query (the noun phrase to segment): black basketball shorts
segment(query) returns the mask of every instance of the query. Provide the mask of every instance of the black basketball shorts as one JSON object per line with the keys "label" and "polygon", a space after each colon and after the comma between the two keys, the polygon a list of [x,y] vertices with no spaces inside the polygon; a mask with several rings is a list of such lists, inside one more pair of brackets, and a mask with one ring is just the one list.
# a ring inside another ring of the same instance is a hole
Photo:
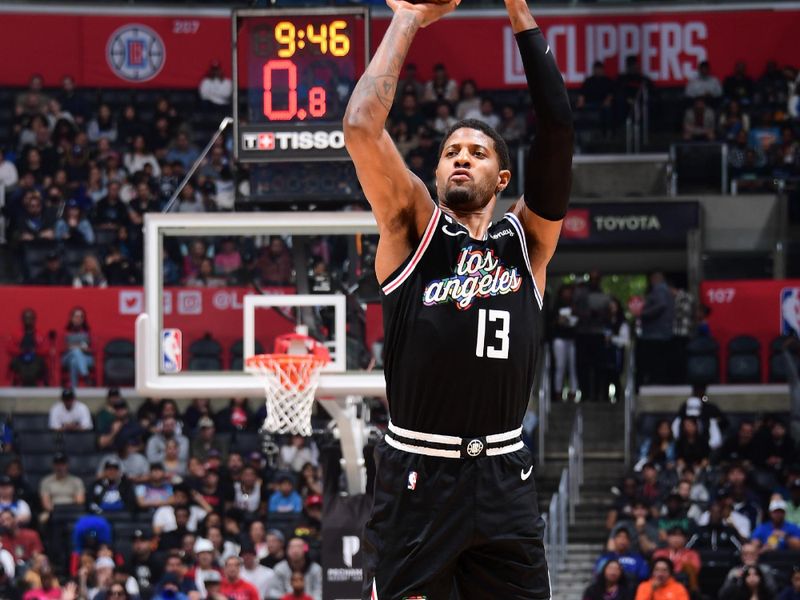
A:
{"label": "black basketball shorts", "polygon": [[375,447],[376,471],[373,512],[364,532],[364,577],[363,600],[539,600],[552,598],[543,543],[544,523],[538,511],[531,453],[525,447],[506,454],[487,456],[485,450],[478,457],[469,457],[476,444],[460,454],[465,458],[446,458],[412,453],[390,446],[385,438]]}

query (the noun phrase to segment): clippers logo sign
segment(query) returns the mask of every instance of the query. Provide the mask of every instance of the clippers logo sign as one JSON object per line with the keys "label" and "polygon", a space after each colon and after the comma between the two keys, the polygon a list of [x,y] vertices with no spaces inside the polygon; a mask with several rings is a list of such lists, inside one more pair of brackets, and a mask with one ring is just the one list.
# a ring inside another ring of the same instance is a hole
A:
{"label": "clippers logo sign", "polygon": [[157,76],[164,66],[166,58],[165,44],[159,34],[149,27],[139,24],[128,24],[114,31],[107,42],[106,51],[106,56],[109,67],[119,78],[129,82],[144,82],[152,79]]}
{"label": "clippers logo sign", "polygon": [[239,156],[242,161],[255,160],[260,162],[306,160],[342,160],[348,157],[345,147],[344,134],[339,124],[326,125],[320,124],[308,129],[288,126],[283,129],[273,124],[269,132],[255,125],[239,127]]}

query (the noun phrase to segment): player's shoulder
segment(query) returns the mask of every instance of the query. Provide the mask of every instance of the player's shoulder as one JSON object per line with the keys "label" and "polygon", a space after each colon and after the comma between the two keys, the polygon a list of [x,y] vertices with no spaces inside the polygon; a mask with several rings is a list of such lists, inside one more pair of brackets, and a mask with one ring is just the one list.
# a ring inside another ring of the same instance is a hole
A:
{"label": "player's shoulder", "polygon": [[503,217],[489,227],[488,234],[489,238],[496,241],[505,240],[513,240],[519,244],[518,238],[522,235],[522,229],[518,219],[513,213],[506,213]]}

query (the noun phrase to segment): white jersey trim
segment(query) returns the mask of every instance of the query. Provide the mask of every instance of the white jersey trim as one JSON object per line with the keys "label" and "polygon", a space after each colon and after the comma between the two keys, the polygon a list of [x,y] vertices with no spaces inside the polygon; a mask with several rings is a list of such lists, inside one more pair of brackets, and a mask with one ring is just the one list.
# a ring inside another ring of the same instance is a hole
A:
{"label": "white jersey trim", "polygon": [[382,290],[386,296],[393,291],[399,287],[412,273],[424,254],[432,239],[441,211],[436,205],[430,220],[424,232],[421,240],[412,258],[406,266],[396,278],[383,285]]}
{"label": "white jersey trim", "polygon": [[533,282],[536,300],[541,311],[543,307],[543,300],[533,273],[526,244],[524,232],[522,225],[517,216],[509,212],[504,215],[504,218],[507,218],[514,228],[519,238],[522,252],[527,268]]}

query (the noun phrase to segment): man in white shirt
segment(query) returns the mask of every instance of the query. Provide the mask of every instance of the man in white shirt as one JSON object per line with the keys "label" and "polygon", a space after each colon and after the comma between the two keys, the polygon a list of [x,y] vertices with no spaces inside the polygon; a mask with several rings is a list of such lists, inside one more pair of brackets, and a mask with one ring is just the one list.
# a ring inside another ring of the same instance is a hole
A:
{"label": "man in white shirt", "polygon": [[61,402],[52,406],[49,413],[49,429],[56,431],[88,431],[93,429],[91,414],[87,406],[83,403],[75,399],[75,394],[73,388],[63,388],[61,396]]}
{"label": "man in white shirt", "polygon": [[710,74],[710,64],[706,61],[699,63],[697,77],[689,82],[686,87],[685,93],[688,98],[707,97],[718,98],[722,96],[723,91],[720,82],[717,78]]}
{"label": "man in white shirt", "polygon": [[243,565],[240,572],[240,577],[255,586],[259,593],[259,596],[263,599],[280,599],[282,587],[273,570],[258,563],[255,547],[249,539],[242,543],[240,551],[240,555],[243,561]]}
{"label": "man in white shirt", "polygon": [[14,163],[5,159],[5,151],[0,147],[0,188],[9,188],[17,184],[18,180],[18,172]]}
{"label": "man in white shirt", "polygon": [[225,77],[218,61],[214,61],[205,77],[202,80],[199,87],[199,94],[201,99],[212,104],[219,106],[228,106],[231,104],[232,92],[232,83],[230,79]]}

